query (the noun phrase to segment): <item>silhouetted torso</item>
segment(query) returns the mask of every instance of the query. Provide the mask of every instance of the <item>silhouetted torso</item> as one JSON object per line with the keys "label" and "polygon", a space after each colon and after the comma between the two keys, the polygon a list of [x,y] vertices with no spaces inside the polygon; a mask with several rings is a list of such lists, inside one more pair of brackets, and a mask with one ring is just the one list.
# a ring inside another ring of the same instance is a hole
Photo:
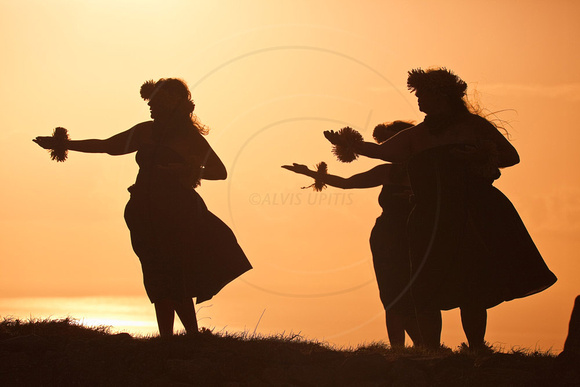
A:
{"label": "silhouetted torso", "polygon": [[373,263],[381,300],[386,310],[395,310],[406,314],[411,312],[412,306],[409,292],[404,292],[409,282],[409,264],[407,230],[407,220],[411,209],[410,198],[410,187],[406,184],[406,168],[401,165],[393,165],[385,179],[389,183],[383,184],[378,200],[383,212],[377,219],[370,237],[370,243],[373,256]]}
{"label": "silhouetted torso", "polygon": [[[135,156],[140,168],[135,184],[129,188],[131,198],[125,209],[125,218],[131,233],[132,245],[142,264],[145,288],[151,301],[166,299],[180,301],[197,297],[198,303],[211,298],[225,285],[252,267],[251,266],[229,227],[208,210],[203,200],[193,187],[196,178],[191,178],[190,170],[199,170],[198,166],[192,165],[175,148],[180,146],[185,150],[188,146],[177,138],[154,137],[157,141],[143,143]],[[204,155],[197,155],[198,160]],[[191,139],[189,135],[184,140]]]}

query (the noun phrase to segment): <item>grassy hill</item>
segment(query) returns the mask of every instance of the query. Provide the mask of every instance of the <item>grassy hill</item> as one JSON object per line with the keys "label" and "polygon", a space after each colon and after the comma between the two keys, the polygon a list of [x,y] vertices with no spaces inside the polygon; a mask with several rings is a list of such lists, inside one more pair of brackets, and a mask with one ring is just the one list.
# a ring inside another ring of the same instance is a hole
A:
{"label": "grassy hill", "polygon": [[299,335],[281,335],[277,337],[258,337],[246,334],[215,334],[206,330],[195,336],[180,335],[167,340],[156,337],[134,337],[128,334],[111,334],[108,327],[88,328],[71,319],[23,321],[5,318],[0,324],[0,386],[270,386],[534,386],[575,385],[578,375],[574,370],[565,368],[554,354],[520,351],[474,354],[464,349],[431,352],[412,348],[395,350],[381,344],[362,346],[356,349],[338,350],[323,344],[302,339]]}

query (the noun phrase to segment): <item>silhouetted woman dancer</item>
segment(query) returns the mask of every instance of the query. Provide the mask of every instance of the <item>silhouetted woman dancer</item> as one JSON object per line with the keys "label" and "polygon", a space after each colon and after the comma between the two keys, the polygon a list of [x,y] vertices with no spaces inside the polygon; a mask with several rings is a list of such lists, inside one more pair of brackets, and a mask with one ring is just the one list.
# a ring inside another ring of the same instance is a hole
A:
{"label": "silhouetted woman dancer", "polygon": [[125,220],[130,230],[132,245],[141,262],[145,288],[150,301],[154,303],[160,336],[164,337],[173,335],[174,316],[176,311],[188,334],[197,333],[198,328],[193,298],[199,303],[212,298],[225,285],[252,268],[230,228],[209,211],[195,189],[201,179],[212,180],[226,179],[227,173],[224,165],[203,136],[205,129],[193,115],[194,105],[185,82],[174,78],[166,78],[156,82],[148,81],[141,88],[141,96],[148,101],[153,121],[142,122],[126,131],[104,140],[59,140],[54,137],[37,137],[34,141],[43,148],[115,155],[121,155],[135,152],[139,170],[135,184],[129,188],[131,196],[125,210]]}
{"label": "silhouetted woman dancer", "polygon": [[[393,162],[407,163],[409,176],[416,203],[409,219],[410,257],[412,264],[412,294],[423,343],[430,348],[438,348],[440,344],[441,322],[440,311],[460,307],[463,327],[471,350],[485,349],[484,339],[487,320],[487,309],[505,301],[537,293],[552,285],[557,279],[547,267],[512,204],[492,183],[499,175],[499,169],[519,163],[519,157],[515,149],[496,127],[484,118],[470,112],[464,99],[467,84],[447,69],[415,70],[409,71],[408,88],[415,92],[420,110],[426,114],[424,121],[415,127],[403,131],[382,144],[365,143],[349,144],[360,154]],[[330,142],[337,144],[343,141],[333,130],[324,133]]]}
{"label": "silhouetted woman dancer", "polygon": [[[404,347],[406,331],[414,342],[418,338],[418,331],[412,301],[407,287],[409,283],[410,271],[407,236],[407,221],[411,207],[410,199],[411,189],[405,166],[401,164],[381,164],[365,172],[345,178],[329,174],[321,175],[304,165],[294,163],[282,167],[294,172],[318,179],[331,186],[344,189],[367,188],[382,186],[378,201],[383,211],[376,221],[371,233],[370,240],[374,268],[379,290],[380,298],[385,310],[385,315],[388,338],[392,347]],[[414,125],[403,121],[395,121],[388,124],[379,124],[374,128],[373,137],[380,144],[400,131]]]}

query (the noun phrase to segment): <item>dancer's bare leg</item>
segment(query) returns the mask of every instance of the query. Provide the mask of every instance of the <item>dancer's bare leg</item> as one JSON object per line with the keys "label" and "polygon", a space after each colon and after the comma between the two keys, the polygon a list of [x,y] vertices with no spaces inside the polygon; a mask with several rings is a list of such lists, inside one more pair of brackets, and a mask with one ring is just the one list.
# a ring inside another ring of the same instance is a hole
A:
{"label": "dancer's bare leg", "polygon": [[405,323],[404,325],[406,333],[408,334],[414,346],[418,346],[421,341],[421,336],[420,331],[417,320],[414,315],[409,314],[405,316]]}
{"label": "dancer's bare leg", "polygon": [[434,310],[429,309],[417,313],[417,321],[420,333],[420,345],[430,349],[439,349],[441,344],[440,343],[442,324],[442,320],[441,311],[433,309]]}
{"label": "dancer's bare leg", "polygon": [[465,306],[460,308],[462,325],[470,348],[476,350],[480,349],[485,347],[484,339],[486,331],[487,317],[487,312],[484,307],[474,306]]}
{"label": "dancer's bare leg", "polygon": [[175,308],[175,303],[170,300],[161,300],[154,303],[159,331],[161,337],[169,337],[173,335],[174,316]]}
{"label": "dancer's bare leg", "polygon": [[194,334],[198,333],[198,327],[195,309],[194,304],[192,299],[176,304],[175,309],[178,315],[188,334]]}
{"label": "dancer's bare leg", "polygon": [[390,311],[385,311],[387,332],[389,340],[391,347],[397,347],[399,348],[404,347],[405,341],[405,317],[396,312]]}

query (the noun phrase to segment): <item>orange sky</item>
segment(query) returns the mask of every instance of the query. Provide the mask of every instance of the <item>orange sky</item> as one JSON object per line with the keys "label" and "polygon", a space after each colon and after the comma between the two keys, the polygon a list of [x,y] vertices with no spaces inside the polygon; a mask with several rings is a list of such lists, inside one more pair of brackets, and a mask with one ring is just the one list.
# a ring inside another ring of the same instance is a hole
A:
{"label": "orange sky", "polygon": [[[329,188],[321,194],[299,189],[311,180],[280,169],[280,164],[328,162],[330,172],[347,176],[372,167],[375,161],[361,160],[345,166],[334,160],[321,131],[351,125],[369,139],[374,124],[395,119],[422,120],[414,96],[406,91],[406,72],[414,67],[447,66],[461,76],[484,108],[501,112],[523,161],[505,172],[497,185],[512,200],[551,269],[560,277],[557,284],[539,295],[507,303],[491,310],[487,339],[517,345],[562,348],[574,296],[580,293],[578,260],[580,223],[579,134],[573,120],[580,99],[579,4],[573,1],[481,2],[449,1],[359,1],[236,2],[232,1],[14,1],[0,0],[0,101],[2,201],[0,220],[0,297],[45,296],[143,295],[140,266],[132,251],[122,213],[137,170],[133,156],[71,154],[67,162],[56,164],[30,140],[37,135],[48,135],[56,125],[68,128],[73,138],[105,138],[148,118],[148,109],[137,93],[142,81],[177,75],[189,82],[200,119],[212,129],[208,139],[231,173],[227,182],[204,182],[199,190],[212,211],[232,227],[255,268],[215,297],[212,325],[253,328],[264,310],[259,332],[267,333],[290,331],[340,344],[354,344],[384,339],[385,333],[368,244],[369,231],[380,212],[377,202],[378,189],[345,191]],[[444,341],[464,340],[454,316],[444,327]]]}

